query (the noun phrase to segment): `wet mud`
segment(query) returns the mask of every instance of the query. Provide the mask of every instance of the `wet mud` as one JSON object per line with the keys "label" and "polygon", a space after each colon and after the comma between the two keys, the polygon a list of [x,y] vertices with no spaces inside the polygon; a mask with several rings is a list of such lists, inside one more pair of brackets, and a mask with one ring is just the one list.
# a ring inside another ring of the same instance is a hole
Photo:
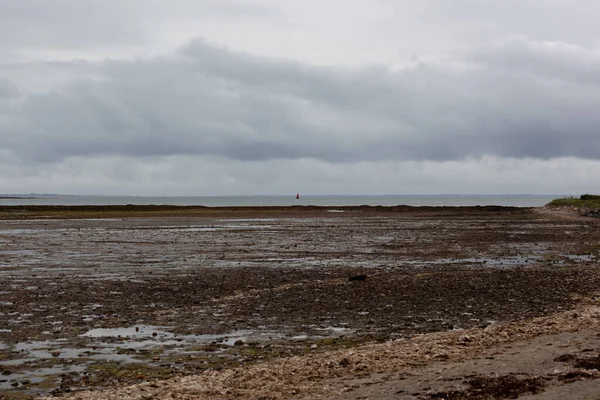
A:
{"label": "wet mud", "polygon": [[[177,215],[149,215],[130,217],[126,214],[103,214],[101,210],[60,210],[64,218],[43,214],[49,210],[24,211],[20,218],[0,220],[0,398],[27,398],[48,393],[57,395],[85,388],[100,388],[255,363],[276,358],[356,346],[362,343],[408,337],[430,332],[487,326],[496,322],[542,316],[566,309],[597,290],[599,281],[600,231],[594,221],[552,218],[529,209],[485,207],[467,208],[404,208],[390,209],[353,207],[344,209],[310,208],[304,209],[166,210]],[[488,391],[501,384],[518,387],[521,383],[510,381],[470,383],[472,390]]]}

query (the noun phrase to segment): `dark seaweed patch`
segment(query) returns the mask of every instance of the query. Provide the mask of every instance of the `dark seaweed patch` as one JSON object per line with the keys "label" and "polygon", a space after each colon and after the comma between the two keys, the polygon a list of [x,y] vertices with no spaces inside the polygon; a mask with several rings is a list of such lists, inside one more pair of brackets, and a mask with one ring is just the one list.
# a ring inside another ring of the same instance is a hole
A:
{"label": "dark seaweed patch", "polygon": [[521,395],[526,393],[535,394],[540,393],[546,385],[546,379],[537,377],[520,378],[514,375],[507,375],[498,377],[489,377],[479,376],[467,381],[469,388],[462,390],[457,390],[434,393],[430,395],[429,399],[461,400],[494,399],[518,398]]}

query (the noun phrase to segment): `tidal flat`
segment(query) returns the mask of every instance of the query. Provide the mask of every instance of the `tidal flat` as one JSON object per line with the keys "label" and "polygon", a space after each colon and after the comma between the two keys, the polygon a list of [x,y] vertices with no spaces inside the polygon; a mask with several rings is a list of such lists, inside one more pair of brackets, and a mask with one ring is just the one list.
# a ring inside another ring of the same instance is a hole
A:
{"label": "tidal flat", "polygon": [[483,207],[370,207],[200,208],[92,208],[22,207],[2,210],[0,228],[0,398],[25,399],[47,394],[55,395],[234,368],[297,355],[319,353],[430,333],[487,327],[498,323],[542,317],[574,308],[584,299],[595,295],[599,284],[600,227],[594,219],[561,216],[535,208]]}

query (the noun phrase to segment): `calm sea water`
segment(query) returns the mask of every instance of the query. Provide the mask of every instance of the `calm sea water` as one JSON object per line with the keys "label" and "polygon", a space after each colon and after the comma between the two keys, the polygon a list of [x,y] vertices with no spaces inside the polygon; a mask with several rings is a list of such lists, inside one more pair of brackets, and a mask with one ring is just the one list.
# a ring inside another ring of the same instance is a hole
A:
{"label": "calm sea water", "polygon": [[556,195],[384,195],[380,196],[362,195],[351,196],[347,195],[309,195],[296,199],[295,194],[288,196],[231,196],[209,197],[173,197],[167,196],[153,197],[131,196],[109,196],[31,195],[32,199],[0,199],[0,205],[124,205],[128,204],[143,205],[198,205],[215,207],[224,206],[278,206],[301,205],[336,206],[377,205],[385,206],[400,205],[423,206],[479,206],[490,205],[528,207],[542,206],[554,199],[562,196]]}

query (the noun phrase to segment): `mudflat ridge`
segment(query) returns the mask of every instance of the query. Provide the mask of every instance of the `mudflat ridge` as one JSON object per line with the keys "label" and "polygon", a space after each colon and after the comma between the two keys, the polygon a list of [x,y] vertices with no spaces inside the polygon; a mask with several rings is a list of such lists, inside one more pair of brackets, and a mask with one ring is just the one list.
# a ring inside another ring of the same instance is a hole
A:
{"label": "mudflat ridge", "polygon": [[210,207],[198,205],[192,206],[160,205],[141,205],[129,204],[127,205],[79,205],[75,206],[57,205],[20,205],[0,206],[0,219],[30,219],[42,217],[52,218],[76,219],[93,217],[106,218],[117,216],[128,217],[151,216],[206,216],[217,215],[221,216],[260,215],[278,215],[291,217],[331,211],[344,212],[389,213],[416,213],[420,212],[433,213],[441,213],[450,212],[454,214],[462,213],[469,214],[496,212],[501,213],[517,212],[526,210],[525,208],[496,206],[455,206],[451,207],[441,206],[408,206],[404,205],[392,206],[372,206],[368,205],[356,206],[323,206],[305,205],[283,206],[238,206]]}

